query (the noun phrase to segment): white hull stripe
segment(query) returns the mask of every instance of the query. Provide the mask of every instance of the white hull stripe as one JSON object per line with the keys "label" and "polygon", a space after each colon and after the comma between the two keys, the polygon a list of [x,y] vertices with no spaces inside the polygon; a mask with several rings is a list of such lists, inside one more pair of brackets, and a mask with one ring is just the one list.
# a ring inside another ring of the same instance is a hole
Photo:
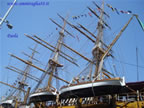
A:
{"label": "white hull stripe", "polygon": [[126,84],[123,82],[123,78],[121,82],[121,80],[105,80],[92,83],[78,85],[72,86],[70,86],[66,88],[64,88],[60,90],[60,94],[62,94],[62,93],[74,90],[82,89],[87,88],[94,87],[107,86],[123,86]]}

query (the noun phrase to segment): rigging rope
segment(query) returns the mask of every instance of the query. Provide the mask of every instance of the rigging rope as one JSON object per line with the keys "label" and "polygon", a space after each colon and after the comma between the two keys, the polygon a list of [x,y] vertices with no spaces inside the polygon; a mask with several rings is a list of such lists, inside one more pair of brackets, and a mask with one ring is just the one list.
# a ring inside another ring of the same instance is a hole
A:
{"label": "rigging rope", "polygon": [[[114,60],[117,62],[119,62],[123,64],[127,64],[128,65],[137,67],[137,65],[135,64],[130,63],[123,61],[121,61],[117,59]],[[144,66],[138,65],[139,68],[144,68]]]}

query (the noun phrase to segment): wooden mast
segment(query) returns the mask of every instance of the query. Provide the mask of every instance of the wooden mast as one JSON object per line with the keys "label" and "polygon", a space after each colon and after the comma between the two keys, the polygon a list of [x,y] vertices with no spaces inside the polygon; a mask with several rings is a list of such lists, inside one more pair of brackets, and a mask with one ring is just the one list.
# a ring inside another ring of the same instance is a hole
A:
{"label": "wooden mast", "polygon": [[27,92],[25,90],[14,86],[4,82],[0,81],[0,83],[8,86],[15,89],[20,90],[24,92]]}
{"label": "wooden mast", "polygon": [[[51,45],[47,42],[43,40],[35,35],[33,36],[38,39],[38,40],[35,39],[32,37],[26,34],[23,34],[29,38],[33,40],[39,44],[50,50],[50,51],[55,52],[56,49],[57,48]],[[76,64],[74,61],[76,60],[70,56],[68,55],[63,52],[61,50],[59,51],[60,53],[59,54],[63,58],[65,59],[71,63],[75,65],[78,66],[78,64]],[[41,43],[40,41],[44,42],[45,44]],[[47,46],[47,45],[49,45]],[[39,41],[38,40],[39,40]],[[46,45],[45,45],[46,44]]]}
{"label": "wooden mast", "polygon": [[[21,99],[21,95],[23,91],[25,96],[26,91],[24,89],[26,88],[24,87],[28,85],[25,83],[27,79],[27,77],[28,77],[34,80],[38,80],[38,78],[35,78],[29,74],[30,69],[30,65],[28,63],[24,71],[22,71],[12,66],[10,67],[6,67],[6,69],[9,69],[18,73],[22,75],[23,76],[21,80],[21,81],[18,82],[18,86],[16,87],[13,86],[9,84],[2,82],[0,82],[1,83],[16,89],[12,94],[11,92],[7,98],[8,100],[11,96],[15,95],[17,97],[16,100],[20,101]],[[34,51],[33,49],[32,55],[31,55],[29,60],[26,62],[29,62],[31,65],[32,61],[35,51],[36,47],[35,45]]]}
{"label": "wooden mast", "polygon": [[105,58],[108,54],[110,50],[111,50],[114,45],[118,40],[123,32],[127,27],[135,15],[132,15],[132,16],[124,26],[119,33],[111,43],[108,48],[101,57],[100,60],[99,66],[98,73],[102,70],[103,66],[103,63]]}
{"label": "wooden mast", "polygon": [[[27,64],[45,73],[50,75],[50,72],[47,71],[36,66],[31,63],[28,62],[12,54],[11,55],[11,56],[25,63],[26,64]],[[71,84],[69,82],[53,74],[53,78],[54,77],[68,84]]]}
{"label": "wooden mast", "polygon": [[[27,84],[25,84],[28,74],[30,71],[30,67],[31,67],[28,63],[26,67],[27,68],[25,68],[22,80],[19,82],[19,88],[23,88],[23,90],[26,85],[27,87]],[[28,61],[31,65],[32,62],[32,59],[35,53],[35,52],[37,45],[36,45],[33,51],[31,56],[30,57]],[[21,91],[20,91],[16,94],[18,98],[19,96],[20,98],[21,92]]]}
{"label": "wooden mast", "polygon": [[57,67],[61,67],[64,66],[58,63],[58,62],[60,50],[61,49],[64,37],[64,29],[66,25],[66,23],[64,20],[64,25],[62,29],[59,33],[60,36],[59,37],[57,44],[57,46],[54,53],[56,54],[54,55],[53,59],[50,59],[49,62],[51,66],[50,65],[51,70],[48,82],[48,86],[47,89],[50,90],[52,78],[55,71],[57,75],[58,74],[57,71]]}
{"label": "wooden mast", "polygon": [[101,42],[103,39],[103,28],[104,30],[103,21],[103,16],[104,12],[103,14],[104,8],[104,1],[102,4],[102,8],[101,13],[99,19],[99,21],[97,27],[98,30],[97,39],[95,43],[95,45],[93,49],[92,53],[94,57],[94,62],[95,60],[96,64],[94,75],[93,77],[97,79],[100,79],[100,75],[99,77],[100,73],[99,74],[98,70],[100,63],[100,59],[103,53],[103,49],[101,48],[103,48],[103,44]]}
{"label": "wooden mast", "polygon": [[[22,75],[24,75],[24,71],[17,68],[13,66],[9,66],[5,68],[8,69]],[[28,73],[27,74],[26,76],[31,79],[37,82],[41,81],[40,80],[40,79]]]}

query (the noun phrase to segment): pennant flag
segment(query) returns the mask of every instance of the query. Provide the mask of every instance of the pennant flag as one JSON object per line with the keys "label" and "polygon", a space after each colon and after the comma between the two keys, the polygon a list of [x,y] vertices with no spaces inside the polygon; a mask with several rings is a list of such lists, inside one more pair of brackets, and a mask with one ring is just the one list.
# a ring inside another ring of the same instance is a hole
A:
{"label": "pennant flag", "polygon": [[128,14],[132,14],[132,11],[128,10],[127,13]]}
{"label": "pennant flag", "polygon": [[77,17],[74,18],[77,19]]}
{"label": "pennant flag", "polygon": [[144,23],[137,17],[136,17],[143,31],[144,31]]}
{"label": "pennant flag", "polygon": [[130,14],[126,11],[124,11],[125,14]]}
{"label": "pennant flag", "polygon": [[90,12],[87,14],[90,14],[88,15],[92,17],[92,15]]}
{"label": "pennant flag", "polygon": [[121,10],[120,12],[123,13],[127,13],[125,11]]}
{"label": "pennant flag", "polygon": [[75,16],[72,16],[73,19],[75,19]]}
{"label": "pennant flag", "polygon": [[125,12],[121,10],[120,12],[123,13]]}
{"label": "pennant flag", "polygon": [[115,7],[115,11],[117,12],[118,15],[120,13],[118,11]]}
{"label": "pennant flag", "polygon": [[77,19],[76,15],[74,18],[75,19]]}
{"label": "pennant flag", "polygon": [[102,9],[98,7],[97,9],[100,13],[101,10]]}
{"label": "pennant flag", "polygon": [[122,10],[119,12],[127,14],[131,14],[133,12],[131,11],[124,11]]}
{"label": "pennant flag", "polygon": [[73,19],[75,19],[75,16],[72,16]]}
{"label": "pennant flag", "polygon": [[115,10],[111,5],[107,4],[106,4],[108,7],[112,9],[112,11],[116,11]]}
{"label": "pennant flag", "polygon": [[101,10],[108,18],[110,16],[105,12],[93,1],[93,2],[97,8],[97,9],[100,13]]}
{"label": "pennant flag", "polygon": [[85,16],[86,18],[87,16],[88,15],[92,17],[92,13],[90,12],[88,12],[88,14],[84,14],[76,16],[72,16],[73,20],[76,19],[80,18]]}
{"label": "pennant flag", "polygon": [[84,15],[81,15],[82,18]]}
{"label": "pennant flag", "polygon": [[129,10],[127,11],[131,14],[133,12]]}
{"label": "pennant flag", "polygon": [[106,4],[108,7],[112,9],[112,11],[116,11],[117,14],[119,14],[119,12],[127,14],[131,14],[133,12],[129,10],[127,11],[122,11],[124,10],[118,11],[117,8],[113,8],[111,5],[107,4]]}

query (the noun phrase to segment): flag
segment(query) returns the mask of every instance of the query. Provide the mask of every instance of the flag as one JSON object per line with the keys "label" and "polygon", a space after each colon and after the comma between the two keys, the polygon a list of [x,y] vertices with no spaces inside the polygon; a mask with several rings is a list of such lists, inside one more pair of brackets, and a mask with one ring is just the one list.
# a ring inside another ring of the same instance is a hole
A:
{"label": "flag", "polygon": [[121,10],[120,12],[123,13],[125,12]]}
{"label": "flag", "polygon": [[73,19],[75,19],[75,16],[72,16]]}
{"label": "flag", "polygon": [[90,17],[91,16],[92,18],[92,15],[89,11],[88,13]]}
{"label": "flag", "polygon": [[122,10],[119,12],[127,14],[131,14],[133,12],[131,11],[124,11]]}
{"label": "flag", "polygon": [[73,19],[77,19],[77,17],[76,16],[72,16]]}
{"label": "flag", "polygon": [[131,14],[133,12],[129,10],[127,11]]}
{"label": "flag", "polygon": [[81,15],[82,18],[84,15]]}
{"label": "flag", "polygon": [[101,9],[101,8],[97,8],[97,9],[100,13]]}
{"label": "flag", "polygon": [[76,16],[72,16],[73,19],[76,19]]}
{"label": "flag", "polygon": [[108,7],[112,9],[112,11],[116,11],[115,10],[111,5],[107,4],[106,4]]}
{"label": "flag", "polygon": [[115,11],[117,12],[118,15],[120,13],[118,11],[115,7]]}
{"label": "flag", "polygon": [[136,17],[143,31],[144,31],[144,23],[137,17]]}
{"label": "flag", "polygon": [[120,12],[123,13],[128,14],[128,12],[126,11],[121,10]]}
{"label": "flag", "polygon": [[131,14],[129,12],[125,11],[123,12],[126,14]]}

